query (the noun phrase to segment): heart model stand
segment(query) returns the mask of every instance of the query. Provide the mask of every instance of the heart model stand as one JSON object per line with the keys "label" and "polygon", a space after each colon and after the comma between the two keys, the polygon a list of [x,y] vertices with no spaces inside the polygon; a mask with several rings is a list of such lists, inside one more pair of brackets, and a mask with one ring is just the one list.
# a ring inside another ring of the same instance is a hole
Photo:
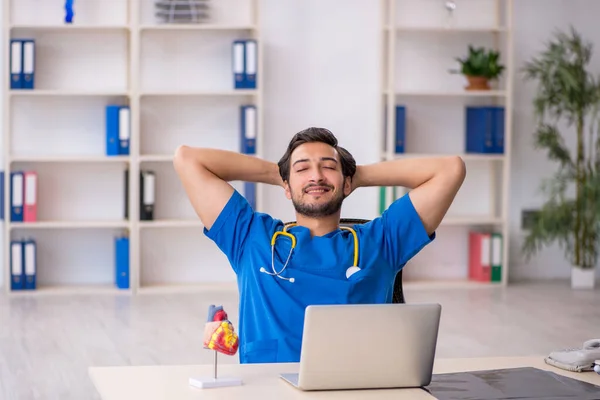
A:
{"label": "heart model stand", "polygon": [[218,377],[217,371],[218,352],[231,356],[235,355],[238,349],[239,339],[222,306],[210,305],[208,315],[208,320],[205,326],[204,335],[204,347],[208,349],[214,350],[214,373],[213,377],[189,378],[189,384],[194,387],[201,388],[210,388],[234,386],[238,386],[242,385],[242,379],[233,377]]}

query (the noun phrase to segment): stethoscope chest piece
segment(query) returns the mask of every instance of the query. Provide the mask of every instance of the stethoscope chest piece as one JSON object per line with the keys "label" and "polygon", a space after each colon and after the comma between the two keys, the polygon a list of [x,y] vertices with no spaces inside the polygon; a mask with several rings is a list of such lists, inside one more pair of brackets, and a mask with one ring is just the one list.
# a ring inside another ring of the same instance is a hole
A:
{"label": "stethoscope chest piece", "polygon": [[349,267],[346,271],[346,277],[348,278],[357,272],[361,271],[360,270],[360,268],[356,266],[351,266],[353,267]]}

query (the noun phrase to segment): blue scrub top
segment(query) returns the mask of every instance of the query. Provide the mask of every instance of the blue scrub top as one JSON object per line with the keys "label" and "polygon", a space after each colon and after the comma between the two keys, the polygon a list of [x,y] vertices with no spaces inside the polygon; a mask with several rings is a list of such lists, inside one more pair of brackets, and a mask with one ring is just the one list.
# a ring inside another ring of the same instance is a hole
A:
{"label": "blue scrub top", "polygon": [[[281,276],[295,279],[294,283],[259,271],[263,267],[271,273],[271,239],[274,233],[283,229],[284,223],[264,213],[255,212],[239,192],[235,191],[210,229],[203,232],[224,252],[236,274],[240,297],[238,334],[240,339],[239,353],[240,363],[262,363],[299,362],[301,349],[305,309],[309,305],[330,304],[391,303],[395,275],[410,259],[435,238],[435,233],[428,236],[408,194],[398,199],[379,217],[367,223],[354,226],[359,241],[359,254],[358,265],[362,270],[346,278],[346,269],[353,265],[354,240],[351,232],[339,229],[322,236],[312,237],[307,227],[295,226],[288,229],[296,238],[296,247],[293,251],[288,264]],[[289,254],[291,243],[289,238],[279,235],[275,247],[275,271],[281,271]],[[332,331],[336,327],[332,320]]]}

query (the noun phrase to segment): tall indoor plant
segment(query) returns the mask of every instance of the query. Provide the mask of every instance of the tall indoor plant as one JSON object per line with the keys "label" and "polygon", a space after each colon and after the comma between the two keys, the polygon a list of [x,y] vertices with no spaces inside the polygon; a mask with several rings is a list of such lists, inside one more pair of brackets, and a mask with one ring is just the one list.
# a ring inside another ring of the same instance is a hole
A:
{"label": "tall indoor plant", "polygon": [[[571,281],[573,287],[593,287],[596,265],[599,251],[600,193],[600,137],[598,133],[598,110],[600,103],[600,88],[597,77],[588,69],[592,53],[592,46],[572,26],[568,32],[556,31],[544,50],[524,66],[525,79],[537,81],[537,91],[533,100],[536,120],[535,145],[536,149],[545,149],[549,159],[557,163],[558,167],[551,178],[544,181],[541,187],[546,195],[546,200],[536,217],[523,245],[524,254],[529,258],[547,244],[559,243],[571,265]],[[576,146],[573,151],[567,144],[567,139]]]}

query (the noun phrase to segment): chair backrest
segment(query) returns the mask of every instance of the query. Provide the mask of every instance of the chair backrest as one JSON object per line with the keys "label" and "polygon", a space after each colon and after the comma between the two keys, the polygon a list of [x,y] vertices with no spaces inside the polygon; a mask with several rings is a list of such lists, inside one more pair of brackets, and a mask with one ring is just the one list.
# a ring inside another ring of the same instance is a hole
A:
{"label": "chair backrest", "polygon": [[[402,277],[402,269],[397,274],[394,281],[393,290],[392,303],[405,303],[405,298],[403,290]],[[367,219],[347,218],[343,218],[339,220],[341,226],[351,227],[357,224],[363,224],[371,221]],[[295,221],[291,221],[286,223],[287,224],[296,222]]]}

